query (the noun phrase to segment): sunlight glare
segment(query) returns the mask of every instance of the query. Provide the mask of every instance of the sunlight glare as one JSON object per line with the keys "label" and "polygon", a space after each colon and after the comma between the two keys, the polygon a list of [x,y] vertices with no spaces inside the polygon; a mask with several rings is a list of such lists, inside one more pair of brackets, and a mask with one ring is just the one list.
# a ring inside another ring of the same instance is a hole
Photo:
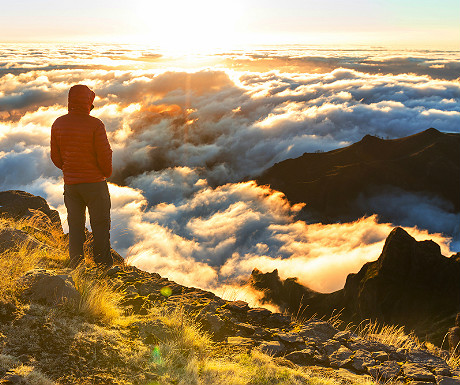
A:
{"label": "sunlight glare", "polygon": [[232,4],[207,0],[201,0],[192,2],[183,0],[164,2],[142,0],[138,3],[135,22],[138,32],[136,43],[155,45],[167,51],[186,53],[202,52],[212,49],[225,47],[232,43],[237,37],[238,16],[242,10],[234,2]]}

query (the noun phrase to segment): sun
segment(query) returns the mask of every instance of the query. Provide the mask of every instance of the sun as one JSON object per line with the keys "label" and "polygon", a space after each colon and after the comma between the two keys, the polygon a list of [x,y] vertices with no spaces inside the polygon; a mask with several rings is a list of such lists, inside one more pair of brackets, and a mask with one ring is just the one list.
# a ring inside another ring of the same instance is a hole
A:
{"label": "sun", "polygon": [[243,10],[234,3],[207,0],[191,1],[180,0],[176,1],[153,1],[143,0],[138,2],[134,25],[137,32],[136,37],[138,43],[152,44],[166,50],[177,51],[182,53],[206,51],[206,50],[226,47],[240,40],[240,31],[238,27],[239,16]]}

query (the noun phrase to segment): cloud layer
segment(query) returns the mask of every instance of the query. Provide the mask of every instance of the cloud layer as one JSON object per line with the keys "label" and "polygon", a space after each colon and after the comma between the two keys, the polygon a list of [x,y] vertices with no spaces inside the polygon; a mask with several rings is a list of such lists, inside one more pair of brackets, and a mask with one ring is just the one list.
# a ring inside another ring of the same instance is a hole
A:
{"label": "cloud layer", "polygon": [[[168,61],[155,51],[132,51],[124,47],[79,47],[72,52],[67,48],[31,47],[26,50],[1,46],[0,56],[0,189],[23,189],[43,196],[64,215],[61,174],[49,161],[49,129],[55,118],[65,113],[68,88],[73,84],[85,83],[97,93],[92,114],[104,120],[114,152],[114,174],[110,185],[113,203],[112,242],[132,263],[189,285],[212,288],[247,278],[254,266],[265,272],[278,267],[281,277],[298,276],[302,282],[319,291],[331,291],[342,287],[347,273],[356,271],[367,261],[376,259],[393,224],[406,226],[417,239],[431,238],[441,243],[445,253],[450,254],[449,237],[458,237],[459,214],[435,198],[395,191],[369,198],[361,204],[382,212],[382,221],[374,216],[352,223],[327,225],[309,224],[295,219],[300,206],[291,206],[280,193],[255,184],[250,179],[275,163],[307,152],[326,151],[358,141],[366,134],[395,138],[410,135],[431,127],[446,131],[460,132],[460,83],[449,75],[455,55],[451,53],[424,53],[415,61],[401,53],[375,52],[363,61],[359,53],[332,57],[332,52],[308,52],[229,53],[206,59],[219,62],[212,67],[177,68],[178,60]],[[308,63],[323,63],[316,70],[306,71]],[[458,251],[460,239],[455,238],[450,248]],[[276,66],[284,60],[279,70],[266,68]],[[159,62],[170,67],[159,69]]]}

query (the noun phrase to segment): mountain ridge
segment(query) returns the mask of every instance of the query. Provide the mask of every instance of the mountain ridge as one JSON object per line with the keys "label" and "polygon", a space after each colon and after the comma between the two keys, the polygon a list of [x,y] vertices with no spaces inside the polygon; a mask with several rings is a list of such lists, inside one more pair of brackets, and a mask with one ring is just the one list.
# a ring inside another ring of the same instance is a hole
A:
{"label": "mountain ridge", "polygon": [[[299,312],[311,315],[330,316],[335,311],[341,310],[341,315],[345,320],[356,322],[368,318],[387,324],[405,325],[408,330],[415,330],[418,336],[429,335],[431,339],[441,344],[445,332],[454,319],[456,314],[460,309],[460,252],[448,258],[441,254],[439,245],[431,240],[417,241],[402,228],[396,226],[387,238],[378,260],[364,264],[358,273],[349,274],[343,289],[328,294],[315,292],[297,282],[297,278],[280,279],[276,270],[265,274],[257,270],[252,272],[250,282],[253,287],[263,292],[265,301],[278,305],[294,314]],[[439,322],[444,323],[444,331],[439,331]]]}
{"label": "mountain ridge", "polygon": [[[363,216],[375,214],[365,207],[359,207],[365,197],[385,193],[391,193],[394,189],[439,198],[451,205],[450,212],[460,212],[460,184],[455,181],[460,180],[460,134],[448,134],[432,128],[404,138],[387,140],[368,135],[352,145],[323,153],[305,153],[300,157],[279,162],[256,178],[259,184],[267,185],[276,190],[283,192],[291,203],[307,203],[302,213],[313,220],[325,223],[355,220]],[[391,221],[390,217],[381,219]]]}

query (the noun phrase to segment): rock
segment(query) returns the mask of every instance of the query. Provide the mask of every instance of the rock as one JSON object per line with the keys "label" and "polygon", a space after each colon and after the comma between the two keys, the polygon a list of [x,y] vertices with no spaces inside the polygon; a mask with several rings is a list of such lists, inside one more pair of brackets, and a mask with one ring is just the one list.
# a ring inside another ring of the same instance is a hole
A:
{"label": "rock", "polygon": [[291,317],[280,313],[272,313],[269,317],[267,321],[269,323],[277,325],[288,325],[291,321]]}
{"label": "rock", "polygon": [[369,374],[378,381],[384,382],[395,379],[398,377],[401,372],[401,367],[396,362],[392,361],[388,361],[379,365],[368,367]]}
{"label": "rock", "polygon": [[49,230],[50,227],[60,230],[62,233],[62,227],[58,211],[50,209],[49,205],[44,198],[22,191],[16,190],[6,191],[0,192],[0,216],[16,219],[31,219],[34,226]]}
{"label": "rock", "polygon": [[267,330],[260,327],[258,328],[256,328],[254,335],[255,338],[263,339],[266,340],[271,338],[272,337],[272,333],[268,332]]}
{"label": "rock", "polygon": [[370,352],[374,352],[389,351],[390,349],[388,346],[381,343],[375,341],[371,341],[361,338],[354,338],[354,339],[346,345],[353,351],[360,350],[365,350]]}
{"label": "rock", "polygon": [[229,336],[231,337],[227,337],[227,343],[230,345],[247,347],[251,347],[254,345],[254,341],[252,338],[248,338],[236,336]]}
{"label": "rock", "polygon": [[218,315],[210,313],[205,313],[205,315],[202,319],[202,322],[206,323],[208,327],[209,330],[213,333],[217,335],[218,334],[223,330],[224,330],[226,326],[225,323]]}
{"label": "rock", "polygon": [[242,331],[246,334],[251,335],[255,333],[256,329],[256,327],[247,323],[238,323],[238,322],[234,324],[235,327]]}
{"label": "rock", "polygon": [[170,338],[172,331],[165,323],[158,319],[151,319],[147,320],[143,319],[142,321],[138,321],[134,322],[130,325],[130,329],[132,334],[137,334],[142,341],[147,344],[153,345],[158,343],[158,341],[163,341]]}
{"label": "rock", "polygon": [[405,377],[411,380],[420,381],[424,381],[433,382],[435,381],[435,377],[431,372],[427,370],[421,365],[413,363],[405,363],[402,367],[403,372]]}
{"label": "rock", "polygon": [[311,347],[308,347],[304,349],[299,351],[295,351],[290,353],[285,356],[285,358],[301,366],[312,365],[315,363],[315,349]]}
{"label": "rock", "polygon": [[249,308],[248,303],[244,301],[238,300],[236,301],[228,302],[227,305],[228,308],[232,310],[239,311],[247,311]]}
{"label": "rock", "polygon": [[126,296],[133,295],[137,295],[139,294],[137,288],[133,285],[128,285],[123,291]]}
{"label": "rock", "polygon": [[336,340],[342,343],[342,344],[347,342],[349,340],[351,336],[351,332],[349,331],[340,331],[333,336],[332,339]]}
{"label": "rock", "polygon": [[322,349],[325,353],[328,357],[329,356],[335,352],[340,349],[341,345],[342,344],[338,341],[332,340],[328,340],[322,345]]}
{"label": "rock", "polygon": [[460,379],[455,379],[450,377],[442,376],[436,376],[436,381],[437,385],[460,385]]}
{"label": "rock", "polygon": [[261,308],[251,308],[251,309],[247,311],[248,316],[252,317],[253,318],[264,318],[270,315],[271,315],[271,311],[267,310],[269,309]]}
{"label": "rock", "polygon": [[18,250],[21,246],[25,246],[27,249],[42,248],[46,248],[46,246],[42,243],[25,232],[23,231],[11,228],[4,228],[0,230],[0,253],[10,249],[14,250]]}
{"label": "rock", "polygon": [[419,350],[413,350],[408,353],[409,358],[412,362],[427,366],[431,369],[442,367],[446,367],[447,365],[445,361],[441,358],[423,350],[417,349]]}
{"label": "rock", "polygon": [[349,349],[343,346],[329,356],[330,366],[334,368],[340,368],[346,366],[351,363],[351,358],[353,354],[353,352]]}
{"label": "rock", "polygon": [[133,294],[131,295],[125,296],[125,298],[119,303],[123,306],[131,309],[134,314],[144,315],[148,314],[148,310],[152,305],[148,299],[137,294]]}
{"label": "rock", "polygon": [[297,333],[293,332],[288,332],[290,333],[278,333],[274,335],[274,337],[278,337],[282,342],[295,343],[303,343],[304,341],[301,336]]}
{"label": "rock", "polygon": [[267,342],[262,342],[259,346],[259,348],[263,353],[275,356],[275,355],[279,355],[284,349],[285,348],[283,344],[279,341],[265,341]]}
{"label": "rock", "polygon": [[276,365],[281,366],[287,367],[293,369],[297,369],[297,366],[292,362],[283,357],[274,357],[273,360],[276,364]]}
{"label": "rock", "polygon": [[54,273],[37,269],[29,272],[22,278],[25,288],[23,296],[29,300],[51,305],[60,305],[70,302],[77,303],[80,301],[81,297],[80,293],[76,290],[74,281],[70,274],[55,275]]}
{"label": "rock", "polygon": [[383,362],[388,361],[390,358],[390,356],[387,352],[383,351],[374,351],[376,352],[372,352],[372,358],[373,358],[378,361]]}
{"label": "rock", "polygon": [[113,277],[117,275],[121,270],[121,267],[117,265],[113,266],[107,270],[106,275],[108,277]]}
{"label": "rock", "polygon": [[406,383],[408,384],[406,385],[433,385],[433,383],[432,382],[418,381],[410,381]]}
{"label": "rock", "polygon": [[336,334],[337,334],[338,330],[328,323],[323,321],[312,321],[302,327],[301,331],[298,333],[306,340],[313,340],[319,342],[325,342],[330,339]]}
{"label": "rock", "polygon": [[447,366],[443,367],[436,367],[433,369],[433,373],[437,376],[448,376],[448,377],[452,376],[452,374],[450,368]]}
{"label": "rock", "polygon": [[375,361],[370,353],[366,351],[361,350],[357,350],[354,354],[352,358],[352,367],[357,371],[362,373],[366,372],[368,367],[370,367],[378,365],[377,361]]}

